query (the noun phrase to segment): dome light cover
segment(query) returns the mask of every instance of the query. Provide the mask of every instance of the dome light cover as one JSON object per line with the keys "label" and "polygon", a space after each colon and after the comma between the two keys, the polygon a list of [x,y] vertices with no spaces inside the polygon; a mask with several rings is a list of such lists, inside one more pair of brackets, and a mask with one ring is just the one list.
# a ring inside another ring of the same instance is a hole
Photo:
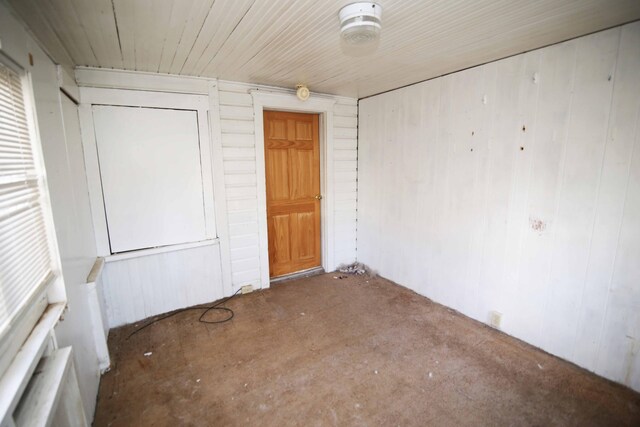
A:
{"label": "dome light cover", "polygon": [[358,2],[344,6],[339,13],[341,36],[345,43],[351,45],[366,45],[377,42],[381,29],[381,23],[382,7],[376,3],[370,2]]}
{"label": "dome light cover", "polygon": [[296,95],[301,101],[305,101],[309,98],[310,94],[310,92],[307,86],[303,84],[300,84],[296,85]]}

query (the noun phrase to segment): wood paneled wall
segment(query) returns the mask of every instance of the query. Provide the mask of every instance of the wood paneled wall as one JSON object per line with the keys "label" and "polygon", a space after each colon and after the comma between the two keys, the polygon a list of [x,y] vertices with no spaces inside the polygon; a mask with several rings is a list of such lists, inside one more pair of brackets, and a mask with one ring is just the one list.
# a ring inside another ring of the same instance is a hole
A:
{"label": "wood paneled wall", "polygon": [[606,377],[640,390],[640,89],[640,23],[636,22],[369,98],[360,102],[358,237],[358,257],[382,275],[487,324],[491,310],[502,313],[501,330]]}
{"label": "wood paneled wall", "polygon": [[199,247],[108,262],[103,271],[103,291],[106,302],[107,316],[111,328],[135,322],[152,316],[181,308],[214,301],[223,297],[219,245],[214,244]]}
{"label": "wood paneled wall", "polygon": [[340,46],[338,12],[349,0],[272,0],[268,1],[238,0],[6,0],[20,15],[56,59],[70,70],[77,65],[252,82],[281,87],[293,87],[302,80],[315,91],[354,97],[364,97],[429,78],[617,25],[640,18],[640,2],[632,0],[513,0],[502,2],[491,0],[451,0],[443,2],[422,1],[378,0],[383,10],[383,30],[377,52],[363,56],[358,48],[352,52]]}

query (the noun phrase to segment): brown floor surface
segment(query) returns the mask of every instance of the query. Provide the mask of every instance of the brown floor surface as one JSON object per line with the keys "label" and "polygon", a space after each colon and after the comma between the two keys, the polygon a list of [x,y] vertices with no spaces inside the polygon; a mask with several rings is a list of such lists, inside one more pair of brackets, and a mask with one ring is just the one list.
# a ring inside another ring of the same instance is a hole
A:
{"label": "brown floor surface", "polygon": [[221,425],[266,426],[385,425],[474,425],[640,425],[640,395],[485,326],[384,279],[353,276],[335,280],[333,273],[274,285],[270,290],[239,296],[226,304],[236,312],[233,321],[210,326],[196,322],[200,312],[189,311],[158,323],[126,340],[134,325],[111,331],[109,342],[114,367],[102,377],[94,425],[133,426]]}

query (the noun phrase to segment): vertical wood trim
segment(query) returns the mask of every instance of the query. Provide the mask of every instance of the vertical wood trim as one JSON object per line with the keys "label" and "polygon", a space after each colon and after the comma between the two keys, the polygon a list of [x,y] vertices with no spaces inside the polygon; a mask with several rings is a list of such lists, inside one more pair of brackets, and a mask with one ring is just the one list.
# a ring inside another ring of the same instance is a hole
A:
{"label": "vertical wood trim", "polygon": [[[84,409],[78,381],[76,373],[76,369],[72,353],[70,354],[68,371],[65,379],[63,380],[60,401],[57,409],[54,409],[53,420],[52,425],[64,425],[89,426],[92,420],[88,420]],[[67,347],[71,351],[71,347]],[[66,350],[62,348],[60,351]]]}
{"label": "vertical wood trim", "polygon": [[111,364],[109,352],[107,344],[107,337],[104,333],[105,329],[105,325],[103,324],[102,311],[99,301],[100,297],[98,293],[97,284],[94,282],[87,283],[86,294],[87,302],[90,306],[90,313],[91,329],[94,341],[96,353],[98,357],[98,366],[101,373],[106,372]]}
{"label": "vertical wood trim", "polygon": [[202,175],[203,193],[203,200],[205,220],[205,234],[207,239],[212,239],[216,237],[217,228],[216,225],[216,219],[214,199],[215,197],[213,187],[214,183],[213,176],[213,161],[210,137],[210,133],[208,123],[209,122],[206,110],[198,110],[197,112],[199,137],[200,159]]}
{"label": "vertical wood trim", "polygon": [[211,140],[211,153],[213,188],[213,194],[216,223],[216,231],[219,239],[220,247],[221,270],[223,285],[224,295],[229,295],[233,294],[232,283],[231,258],[226,195],[223,158],[222,140],[218,84],[217,80],[209,82],[208,88],[209,108],[209,133]]}
{"label": "vertical wood trim", "polygon": [[263,113],[264,105],[260,102],[259,97],[253,96],[254,114],[254,123],[255,129],[254,133],[255,143],[256,173],[257,198],[259,245],[259,256],[260,280],[262,288],[268,288],[270,285],[269,262],[267,209],[266,186],[265,150],[264,135],[264,120]]}
{"label": "vertical wood trim", "polygon": [[90,318],[93,336],[100,374],[106,372],[109,368],[111,364],[109,351],[107,343],[109,328],[106,322],[107,318],[106,313],[101,302],[103,298],[102,291],[102,278],[105,262],[104,258],[99,257],[96,260],[88,276],[85,290],[86,294],[86,301],[90,309]]}
{"label": "vertical wood trim", "polygon": [[111,255],[106,219],[99,165],[92,113],[92,108],[90,104],[80,104],[78,111],[80,123],[83,148],[91,209],[96,244],[97,256],[106,256]]}
{"label": "vertical wood trim", "polygon": [[320,136],[321,152],[321,187],[321,191],[324,203],[321,203],[321,230],[323,246],[322,247],[322,264],[326,271],[332,271],[336,269],[335,261],[334,224],[334,199],[335,195],[334,190],[334,138],[333,131],[334,127],[333,118],[333,108],[324,112],[321,116]]}

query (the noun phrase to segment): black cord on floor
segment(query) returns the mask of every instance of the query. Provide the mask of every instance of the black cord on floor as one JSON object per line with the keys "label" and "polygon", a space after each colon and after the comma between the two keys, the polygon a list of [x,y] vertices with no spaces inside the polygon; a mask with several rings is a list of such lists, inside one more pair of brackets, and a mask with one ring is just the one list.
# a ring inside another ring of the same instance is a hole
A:
{"label": "black cord on floor", "polygon": [[[234,313],[232,309],[225,307],[219,307],[236,296],[242,291],[239,288],[234,294],[226,298],[211,306],[197,307],[189,307],[177,310],[166,315],[157,318],[133,331],[127,338],[127,339],[148,327],[158,322],[183,312],[191,310],[205,310],[198,319],[199,322],[209,324],[215,324],[227,322],[234,317]],[[213,310],[225,311],[231,314],[227,318],[220,320],[204,320],[205,315]]]}

